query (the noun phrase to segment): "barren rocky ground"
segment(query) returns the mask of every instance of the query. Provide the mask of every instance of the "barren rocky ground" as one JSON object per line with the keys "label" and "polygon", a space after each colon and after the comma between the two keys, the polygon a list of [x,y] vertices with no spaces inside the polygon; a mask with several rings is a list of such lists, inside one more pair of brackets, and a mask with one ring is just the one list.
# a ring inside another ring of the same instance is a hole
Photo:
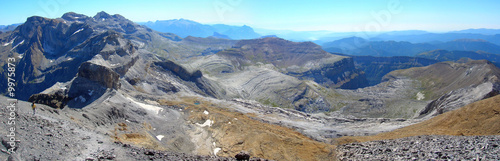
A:
{"label": "barren rocky ground", "polygon": [[344,144],[337,147],[338,155],[338,160],[500,160],[500,136],[445,136],[437,135],[431,136],[425,135],[423,136],[416,136],[391,140],[370,141],[368,142]]}

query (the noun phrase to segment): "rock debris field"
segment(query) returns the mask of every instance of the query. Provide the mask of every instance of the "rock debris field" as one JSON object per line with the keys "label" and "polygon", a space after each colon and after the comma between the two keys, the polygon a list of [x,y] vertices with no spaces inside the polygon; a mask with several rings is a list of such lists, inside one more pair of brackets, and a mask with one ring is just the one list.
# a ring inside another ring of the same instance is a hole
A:
{"label": "rock debris field", "polygon": [[416,136],[391,140],[386,140],[357,143],[353,143],[341,145],[337,148],[338,153],[337,155],[339,160],[500,160],[500,136],[436,136]]}

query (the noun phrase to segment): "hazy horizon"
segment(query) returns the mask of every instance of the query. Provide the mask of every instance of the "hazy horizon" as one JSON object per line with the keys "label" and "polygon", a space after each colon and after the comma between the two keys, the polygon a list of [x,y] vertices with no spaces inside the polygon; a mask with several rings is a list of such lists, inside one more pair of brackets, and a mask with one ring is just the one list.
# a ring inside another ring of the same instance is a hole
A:
{"label": "hazy horizon", "polygon": [[119,14],[135,22],[144,22],[161,20],[184,19],[206,24],[248,25],[254,28],[273,30],[313,31],[348,32],[404,31],[409,30],[422,30],[432,32],[441,32],[480,28],[495,29],[500,29],[500,22],[494,20],[500,16],[500,1],[489,0],[477,1],[456,1],[450,2],[423,0],[424,1],[398,0],[372,1],[368,2],[359,0],[350,1],[336,0],[308,2],[293,0],[286,1],[280,0],[271,1],[225,0],[193,1],[180,1],[174,0],[164,1],[156,0],[146,3],[134,1],[95,1],[42,0],[34,2],[23,0],[19,1],[8,1],[2,2],[5,7],[0,12],[4,16],[0,21],[0,25],[6,25],[22,23],[29,17],[36,15],[51,18],[57,18],[68,12],[74,12],[92,16],[101,11],[111,14]]}

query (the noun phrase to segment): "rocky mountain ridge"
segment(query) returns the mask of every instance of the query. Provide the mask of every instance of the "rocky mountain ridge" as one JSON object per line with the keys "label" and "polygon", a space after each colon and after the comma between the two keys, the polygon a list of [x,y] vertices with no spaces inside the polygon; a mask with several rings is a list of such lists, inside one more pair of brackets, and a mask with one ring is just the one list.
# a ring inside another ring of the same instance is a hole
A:
{"label": "rocky mountain ridge", "polygon": [[349,37],[323,44],[324,49],[329,52],[344,53],[344,54],[360,56],[376,56],[380,57],[401,56],[415,56],[420,53],[428,51],[441,49],[444,50],[475,51],[484,51],[489,53],[498,54],[500,53],[500,46],[481,39],[457,39],[444,42],[411,43],[407,41],[372,41],[357,37]]}
{"label": "rocky mountain ridge", "polygon": [[476,60],[486,60],[490,61],[496,65],[498,67],[500,67],[500,55],[496,54],[492,54],[487,52],[481,51],[458,51],[438,50],[431,50],[433,51],[428,51],[419,54],[415,56],[418,57],[436,60],[441,61],[457,61],[463,58],[466,58]]}
{"label": "rocky mountain ridge", "polygon": [[260,37],[260,35],[254,32],[254,30],[250,27],[245,25],[241,26],[233,26],[221,24],[209,25],[202,24],[190,20],[182,19],[176,19],[172,20],[161,20],[153,22],[138,23],[160,32],[173,33],[180,36],[184,38],[189,36],[196,37],[204,37],[202,38],[213,36],[221,37],[238,40],[241,39],[254,39]]}

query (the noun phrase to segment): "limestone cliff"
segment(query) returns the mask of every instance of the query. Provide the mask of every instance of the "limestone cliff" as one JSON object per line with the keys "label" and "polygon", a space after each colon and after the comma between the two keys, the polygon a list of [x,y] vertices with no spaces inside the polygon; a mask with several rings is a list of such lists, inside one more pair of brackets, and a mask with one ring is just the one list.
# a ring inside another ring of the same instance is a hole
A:
{"label": "limestone cliff", "polygon": [[352,58],[331,54],[322,50],[320,46],[310,42],[293,42],[283,39],[270,37],[266,38],[240,41],[232,48],[218,53],[219,55],[228,57],[240,61],[240,64],[253,64],[257,63],[272,64],[281,72],[298,78],[302,80],[312,80],[320,84],[336,88],[354,89],[367,86],[368,84],[363,72],[355,68]]}

